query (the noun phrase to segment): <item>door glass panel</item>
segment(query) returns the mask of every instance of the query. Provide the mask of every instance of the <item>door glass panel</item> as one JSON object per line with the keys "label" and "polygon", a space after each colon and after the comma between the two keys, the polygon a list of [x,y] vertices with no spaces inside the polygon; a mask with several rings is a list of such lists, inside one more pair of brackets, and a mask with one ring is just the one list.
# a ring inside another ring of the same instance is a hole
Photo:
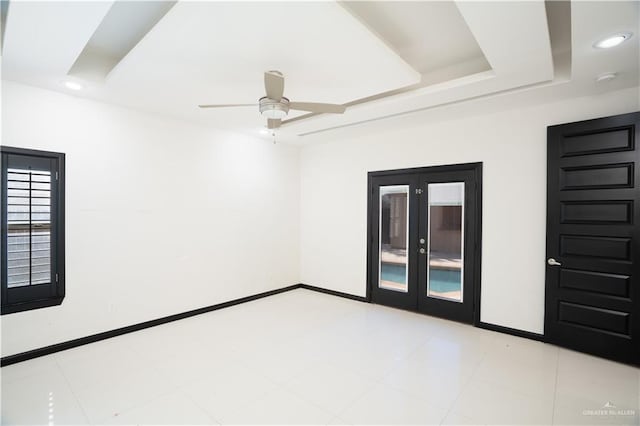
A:
{"label": "door glass panel", "polygon": [[459,302],[463,301],[463,275],[464,209],[464,182],[428,184],[428,226],[427,295],[431,297],[440,298]]}
{"label": "door glass panel", "polygon": [[408,257],[407,253],[408,241],[408,201],[409,185],[395,185],[393,186],[380,186],[380,192],[379,209],[380,213],[379,232],[380,237],[379,244],[379,287],[386,289],[404,292],[408,292]]}

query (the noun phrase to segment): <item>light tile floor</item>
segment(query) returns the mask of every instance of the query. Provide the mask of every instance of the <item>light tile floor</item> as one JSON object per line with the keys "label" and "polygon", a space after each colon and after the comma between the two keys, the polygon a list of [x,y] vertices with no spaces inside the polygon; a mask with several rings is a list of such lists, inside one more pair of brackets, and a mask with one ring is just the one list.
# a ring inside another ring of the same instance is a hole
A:
{"label": "light tile floor", "polygon": [[640,407],[640,369],[532,341],[426,316],[300,289],[2,368],[2,424],[468,424],[639,424]]}

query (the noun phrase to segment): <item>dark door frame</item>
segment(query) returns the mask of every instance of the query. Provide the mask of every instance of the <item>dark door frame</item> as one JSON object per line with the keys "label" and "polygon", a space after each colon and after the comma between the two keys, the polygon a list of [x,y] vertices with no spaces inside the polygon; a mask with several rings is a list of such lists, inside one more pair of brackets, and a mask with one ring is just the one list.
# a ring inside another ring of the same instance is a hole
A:
{"label": "dark door frame", "polygon": [[372,303],[373,251],[373,227],[378,225],[378,219],[373,217],[372,207],[377,200],[373,200],[374,187],[373,178],[392,176],[400,174],[413,174],[417,175],[425,173],[446,172],[472,171],[477,184],[475,189],[477,202],[474,214],[477,219],[477,224],[475,232],[475,245],[472,259],[474,266],[473,282],[474,292],[474,312],[473,325],[489,329],[491,325],[481,323],[480,318],[481,276],[482,220],[482,162],[411,168],[368,172],[367,205],[367,275],[366,300]]}

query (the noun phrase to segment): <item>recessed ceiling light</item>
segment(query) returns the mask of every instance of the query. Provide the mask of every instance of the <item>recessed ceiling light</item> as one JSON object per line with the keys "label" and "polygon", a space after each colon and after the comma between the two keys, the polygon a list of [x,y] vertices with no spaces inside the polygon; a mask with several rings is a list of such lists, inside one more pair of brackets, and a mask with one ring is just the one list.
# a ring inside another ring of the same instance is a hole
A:
{"label": "recessed ceiling light", "polygon": [[75,81],[68,80],[63,83],[65,87],[71,90],[77,91],[82,90],[84,86],[80,83]]}
{"label": "recessed ceiling light", "polygon": [[604,82],[612,80],[616,78],[617,77],[617,73],[613,72],[607,72],[600,75],[596,78],[596,82],[601,83],[599,82]]}
{"label": "recessed ceiling light", "polygon": [[594,46],[595,48],[604,49],[611,48],[616,46],[622,43],[630,38],[633,34],[630,32],[623,32],[605,38],[595,43]]}
{"label": "recessed ceiling light", "polygon": [[265,135],[269,134],[269,130],[265,128],[264,128],[260,130],[260,133],[264,135]]}

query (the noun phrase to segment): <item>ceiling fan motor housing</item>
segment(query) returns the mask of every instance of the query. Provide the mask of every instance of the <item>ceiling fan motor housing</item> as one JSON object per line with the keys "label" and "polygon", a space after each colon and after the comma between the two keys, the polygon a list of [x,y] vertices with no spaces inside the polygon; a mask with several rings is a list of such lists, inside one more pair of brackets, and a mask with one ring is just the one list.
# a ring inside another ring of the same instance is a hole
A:
{"label": "ceiling fan motor housing", "polygon": [[282,97],[279,101],[265,97],[259,98],[259,110],[262,115],[268,118],[273,119],[282,119],[286,117],[288,113],[289,109],[289,98]]}

